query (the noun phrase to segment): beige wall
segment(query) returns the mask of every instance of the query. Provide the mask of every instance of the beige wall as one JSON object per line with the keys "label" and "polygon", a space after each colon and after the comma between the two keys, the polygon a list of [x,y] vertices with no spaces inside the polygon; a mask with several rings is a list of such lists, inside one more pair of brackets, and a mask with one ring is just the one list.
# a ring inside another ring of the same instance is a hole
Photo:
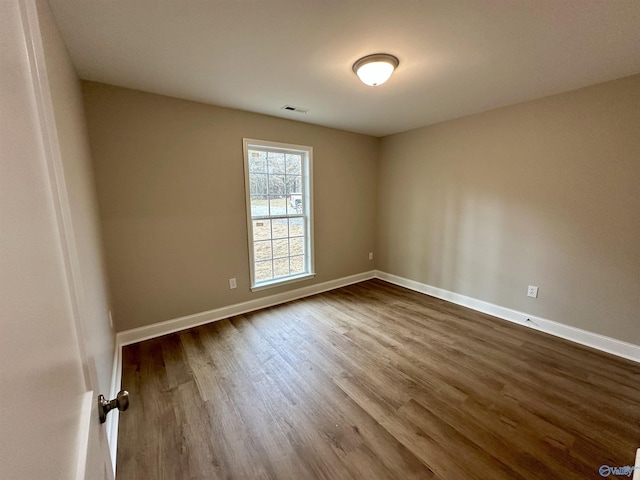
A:
{"label": "beige wall", "polygon": [[[640,278],[640,216],[640,75],[379,139],[300,123],[89,82],[83,85],[117,327],[123,330],[212,309],[376,268],[387,272],[545,318],[639,344]],[[316,255],[317,279],[251,294],[249,286],[241,140],[246,137],[314,146]],[[529,284],[541,287],[538,300],[525,297]],[[238,277],[238,289],[229,291],[227,279]],[[367,253],[376,247],[376,262],[367,261]]]}
{"label": "beige wall", "polygon": [[[640,75],[383,138],[381,146],[379,172],[378,269],[451,291],[640,345]],[[527,298],[526,289],[528,284],[540,286],[539,299]]]}
{"label": "beige wall", "polygon": [[[116,326],[120,331],[221,307],[374,269],[374,262],[368,261],[368,252],[374,251],[378,139],[332,129],[84,81],[83,87],[89,132],[92,149]],[[316,279],[253,293],[249,289],[249,272],[242,146],[243,137],[313,146],[314,150],[315,251]],[[228,278],[237,277],[238,289],[228,290]]]}

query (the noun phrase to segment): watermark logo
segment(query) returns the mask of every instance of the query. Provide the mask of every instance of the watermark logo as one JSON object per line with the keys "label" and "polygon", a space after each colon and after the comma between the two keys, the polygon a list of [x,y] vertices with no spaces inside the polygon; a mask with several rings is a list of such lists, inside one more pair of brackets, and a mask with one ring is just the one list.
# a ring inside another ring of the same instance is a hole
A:
{"label": "watermark logo", "polygon": [[625,466],[615,467],[606,465],[602,465],[599,469],[599,474],[603,477],[608,477],[612,475],[620,476],[624,476],[631,477],[631,476],[635,470],[640,470],[640,466],[628,466],[630,465]]}

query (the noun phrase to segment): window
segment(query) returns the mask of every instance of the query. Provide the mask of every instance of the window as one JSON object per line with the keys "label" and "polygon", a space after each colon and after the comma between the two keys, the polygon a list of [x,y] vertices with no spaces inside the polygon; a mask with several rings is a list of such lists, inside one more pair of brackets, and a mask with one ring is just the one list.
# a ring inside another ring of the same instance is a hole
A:
{"label": "window", "polygon": [[251,279],[252,290],[256,290],[308,278],[313,276],[312,190],[311,176],[312,168],[312,147],[285,144],[256,140],[244,139],[245,184],[248,226]]}

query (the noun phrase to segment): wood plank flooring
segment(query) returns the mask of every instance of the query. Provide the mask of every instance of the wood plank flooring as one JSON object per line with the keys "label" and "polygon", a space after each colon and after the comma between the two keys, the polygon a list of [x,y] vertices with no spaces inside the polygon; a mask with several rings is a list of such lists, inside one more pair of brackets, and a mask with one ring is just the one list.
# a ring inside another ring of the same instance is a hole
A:
{"label": "wood plank flooring", "polygon": [[123,387],[131,394],[130,410],[120,416],[117,467],[117,480],[139,479],[478,479],[598,479],[600,465],[633,465],[635,451],[640,445],[640,365],[377,280],[373,280],[123,348]]}

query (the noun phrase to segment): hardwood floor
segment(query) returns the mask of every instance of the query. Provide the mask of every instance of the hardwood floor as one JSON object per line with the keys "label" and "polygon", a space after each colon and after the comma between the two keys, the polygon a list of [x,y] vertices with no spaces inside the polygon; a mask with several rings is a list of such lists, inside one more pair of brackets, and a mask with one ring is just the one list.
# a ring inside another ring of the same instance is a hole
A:
{"label": "hardwood floor", "polygon": [[631,466],[640,443],[640,365],[377,280],[373,280],[123,348],[123,386],[132,395],[129,411],[120,416],[117,480],[137,479],[533,479],[597,479],[600,465]]}

